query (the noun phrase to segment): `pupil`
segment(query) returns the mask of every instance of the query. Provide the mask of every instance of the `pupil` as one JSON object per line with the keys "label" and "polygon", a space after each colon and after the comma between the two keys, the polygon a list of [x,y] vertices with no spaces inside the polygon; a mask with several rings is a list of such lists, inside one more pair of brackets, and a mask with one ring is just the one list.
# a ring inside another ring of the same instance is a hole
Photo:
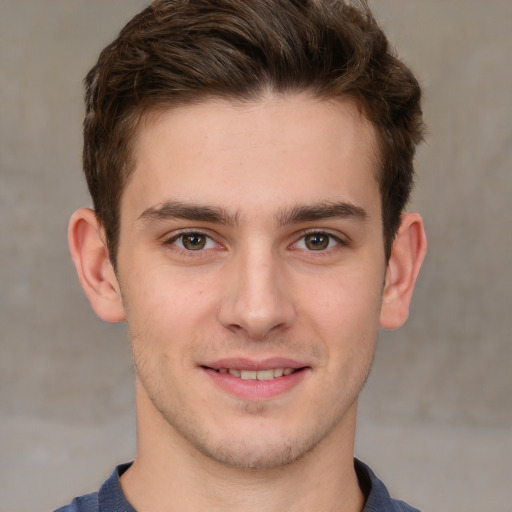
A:
{"label": "pupil", "polygon": [[206,244],[206,240],[204,236],[199,234],[190,234],[183,237],[183,244],[187,249],[196,250],[204,248],[205,244]]}
{"label": "pupil", "polygon": [[306,237],[306,244],[308,248],[315,250],[319,250],[327,248],[329,241],[328,236],[321,234],[313,234]]}

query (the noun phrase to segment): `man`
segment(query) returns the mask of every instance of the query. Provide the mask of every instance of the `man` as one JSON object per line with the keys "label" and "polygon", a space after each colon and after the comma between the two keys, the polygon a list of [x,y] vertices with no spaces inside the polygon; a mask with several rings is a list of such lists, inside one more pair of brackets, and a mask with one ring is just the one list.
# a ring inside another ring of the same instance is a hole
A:
{"label": "man", "polygon": [[412,187],[414,150],[422,135],[419,85],[408,69],[388,51],[387,40],[365,5],[355,7],[336,1],[302,0],[157,0],[128,23],[115,41],[105,48],[86,80],[84,167],[95,210],[79,209],[70,221],[69,242],[80,281],[96,313],[105,321],[128,323],[136,373],[138,450],[135,462],[118,467],[99,492],[77,499],[59,511],[320,511],[404,511],[416,510],[392,498],[369,468],[353,458],[357,399],[371,366],[379,326],[393,330],[405,322],[414,285],[426,248],[422,219],[415,213],[402,213]]}

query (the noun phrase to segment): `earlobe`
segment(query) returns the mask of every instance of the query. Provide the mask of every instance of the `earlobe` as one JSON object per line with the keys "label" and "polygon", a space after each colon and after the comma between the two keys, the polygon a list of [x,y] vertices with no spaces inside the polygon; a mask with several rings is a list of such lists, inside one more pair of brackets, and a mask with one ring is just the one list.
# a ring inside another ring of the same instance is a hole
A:
{"label": "earlobe", "polygon": [[394,240],[391,254],[387,268],[380,318],[380,326],[387,329],[394,329],[403,325],[408,317],[411,299],[418,274],[426,253],[427,244],[423,221],[420,215],[416,213],[407,213],[402,216],[401,225]]}
{"label": "earlobe", "polygon": [[68,241],[70,250],[78,275],[81,284],[94,310],[99,317],[108,322],[119,322],[125,319],[123,304],[118,282],[113,268],[110,262],[108,250],[104,241],[102,228],[93,210],[84,208],[76,211],[71,217],[68,230]]}

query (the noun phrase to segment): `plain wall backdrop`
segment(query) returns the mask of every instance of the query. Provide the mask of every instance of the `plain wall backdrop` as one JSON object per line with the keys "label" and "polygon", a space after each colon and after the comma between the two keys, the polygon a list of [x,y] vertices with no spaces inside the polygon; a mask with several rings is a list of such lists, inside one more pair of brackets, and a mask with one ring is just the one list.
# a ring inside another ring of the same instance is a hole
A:
{"label": "plain wall backdrop", "polygon": [[[429,253],[420,278],[408,324],[398,332],[382,332],[372,373],[361,399],[357,454],[380,474],[394,494],[425,511],[511,512],[512,438],[512,72],[512,2],[505,0],[373,0],[372,6],[398,52],[416,73],[425,88],[424,112],[430,133],[417,158],[417,186],[411,208],[423,213],[429,235]],[[128,19],[146,3],[140,0],[0,0],[0,512],[50,511],[79,494],[96,490],[116,465],[135,455],[133,376],[125,326],[104,324],[94,316],[79,286],[66,246],[67,222],[74,208],[90,205],[81,171],[82,78],[94,63],[100,49],[112,39]]]}

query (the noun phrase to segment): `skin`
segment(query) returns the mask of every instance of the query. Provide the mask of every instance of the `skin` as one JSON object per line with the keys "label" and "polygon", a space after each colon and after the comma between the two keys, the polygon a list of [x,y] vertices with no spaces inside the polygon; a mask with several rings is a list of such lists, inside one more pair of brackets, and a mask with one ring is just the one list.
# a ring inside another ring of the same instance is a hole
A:
{"label": "skin", "polygon": [[[105,320],[128,322],[136,370],[138,453],[135,463],[122,478],[123,491],[137,510],[330,510],[359,511],[365,501],[358,486],[352,462],[358,396],[371,366],[379,326],[397,328],[406,320],[412,291],[426,248],[422,219],[416,214],[405,214],[389,262],[385,261],[373,128],[350,101],[325,102],[303,95],[267,96],[249,104],[212,100],[148,116],[140,126],[135,152],[136,169],[123,194],[120,209],[121,230],[116,274],[111,267],[102,229],[91,210],[77,211],[70,222],[70,247],[83,286],[97,314]],[[259,394],[256,380],[247,386],[256,393],[242,396],[220,386],[209,367],[228,358],[260,366],[270,359],[280,358],[300,366],[300,376],[284,392]]]}

